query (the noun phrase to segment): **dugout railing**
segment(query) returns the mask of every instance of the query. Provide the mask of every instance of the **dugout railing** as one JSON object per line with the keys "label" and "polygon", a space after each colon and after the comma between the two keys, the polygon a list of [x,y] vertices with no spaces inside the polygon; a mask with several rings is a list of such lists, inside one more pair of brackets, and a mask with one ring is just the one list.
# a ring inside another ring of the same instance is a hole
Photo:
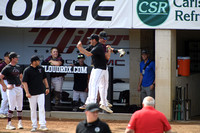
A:
{"label": "dugout railing", "polygon": [[[49,84],[50,92],[49,94],[45,96],[45,109],[46,111],[50,111],[55,110],[55,105],[54,107],[51,103],[51,94],[52,90],[51,85],[51,78],[50,73],[64,73],[68,74],[81,73],[85,73],[90,74],[92,67],[90,66],[86,67],[80,66],[54,66],[46,65],[42,65],[45,70],[47,77],[48,82]],[[109,72],[109,82],[108,95],[108,99],[111,104],[113,104],[113,67],[110,67],[108,68]],[[25,108],[29,108],[28,105],[29,107],[28,101],[24,93],[24,106],[28,106]],[[20,65],[23,70],[29,65]],[[61,111],[62,109],[62,105],[58,107],[57,108],[58,111],[60,107]],[[63,108],[65,108],[64,105]]]}

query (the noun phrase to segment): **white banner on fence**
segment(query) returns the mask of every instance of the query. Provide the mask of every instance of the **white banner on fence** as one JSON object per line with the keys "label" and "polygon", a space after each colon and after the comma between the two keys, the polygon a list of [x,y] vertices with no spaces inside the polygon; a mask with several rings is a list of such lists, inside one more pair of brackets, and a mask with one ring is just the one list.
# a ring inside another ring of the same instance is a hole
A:
{"label": "white banner on fence", "polygon": [[1,0],[0,5],[0,27],[38,27],[67,28],[132,28],[132,0]]}
{"label": "white banner on fence", "polygon": [[165,29],[200,29],[200,0],[133,0],[133,28],[138,28]]}
{"label": "white banner on fence", "polygon": [[42,65],[43,69],[44,67],[45,72],[52,73],[74,73],[72,74],[76,73],[80,73],[85,74],[89,73],[87,68],[89,67],[75,66],[56,66],[46,65]]}

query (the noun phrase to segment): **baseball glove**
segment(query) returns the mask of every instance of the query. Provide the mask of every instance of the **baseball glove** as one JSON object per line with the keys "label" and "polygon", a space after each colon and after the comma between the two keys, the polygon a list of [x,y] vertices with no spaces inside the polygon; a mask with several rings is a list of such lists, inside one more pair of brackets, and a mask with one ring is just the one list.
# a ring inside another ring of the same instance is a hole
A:
{"label": "baseball glove", "polygon": [[125,54],[126,53],[124,49],[119,49],[118,52],[120,55],[119,57],[123,57]]}

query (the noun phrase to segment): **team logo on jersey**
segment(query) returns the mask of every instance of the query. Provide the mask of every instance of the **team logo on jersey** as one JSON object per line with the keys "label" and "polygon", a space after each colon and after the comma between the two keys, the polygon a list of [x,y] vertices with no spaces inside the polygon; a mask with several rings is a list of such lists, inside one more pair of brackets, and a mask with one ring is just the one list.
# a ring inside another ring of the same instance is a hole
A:
{"label": "team logo on jersey", "polygon": [[19,73],[19,70],[15,67],[14,66],[13,72],[15,73]]}
{"label": "team logo on jersey", "polygon": [[161,24],[168,18],[170,10],[169,1],[167,0],[139,0],[137,4],[137,13],[141,21],[147,25],[152,26],[157,26]]}
{"label": "team logo on jersey", "polygon": [[40,68],[37,70],[41,73],[42,73],[42,69]]}
{"label": "team logo on jersey", "polygon": [[42,73],[42,69],[40,68],[37,70],[41,73]]}
{"label": "team logo on jersey", "polygon": [[16,75],[14,76],[19,77],[20,72],[15,66],[12,71],[12,75]]}
{"label": "team logo on jersey", "polygon": [[100,132],[100,128],[98,127],[96,127],[95,130],[96,133]]}

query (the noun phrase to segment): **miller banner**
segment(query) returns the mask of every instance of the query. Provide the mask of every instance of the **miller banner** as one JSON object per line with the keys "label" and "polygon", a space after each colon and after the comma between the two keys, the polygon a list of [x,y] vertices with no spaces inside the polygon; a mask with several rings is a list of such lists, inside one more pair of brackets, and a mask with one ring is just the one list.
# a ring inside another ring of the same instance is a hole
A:
{"label": "miller banner", "polygon": [[200,29],[200,0],[133,0],[133,28],[138,28],[165,29]]}
{"label": "miller banner", "polygon": [[[119,54],[113,54],[108,62],[108,67],[114,67],[114,78],[129,78],[129,71],[124,71],[129,69],[129,30],[127,29],[96,29],[88,28],[90,29],[83,28],[85,29],[71,28],[0,28],[0,38],[2,47],[0,49],[0,58],[3,58],[3,54],[7,51],[14,51],[20,55],[18,64],[30,64],[30,60],[31,56],[36,55],[40,58],[41,62],[50,56],[50,49],[53,47],[57,47],[64,61],[64,66],[69,66],[77,62],[78,50],[76,46],[79,40],[81,40],[84,48],[88,47],[89,43],[87,37],[94,33],[99,34],[100,31],[104,30],[107,32],[108,36],[107,44],[116,49],[123,49],[127,52],[123,57],[119,57]],[[67,67],[61,67],[61,71],[67,71],[69,77],[71,72],[72,73],[80,69],[76,69],[72,72],[73,68]],[[85,62],[89,67],[91,64],[91,57],[85,57]],[[49,67],[51,68],[45,69],[49,72],[53,71],[58,68],[53,68]]]}
{"label": "miller banner", "polygon": [[41,27],[56,28],[132,28],[132,0],[1,0],[0,5],[0,27],[32,27],[30,28],[38,27],[43,28]]}

